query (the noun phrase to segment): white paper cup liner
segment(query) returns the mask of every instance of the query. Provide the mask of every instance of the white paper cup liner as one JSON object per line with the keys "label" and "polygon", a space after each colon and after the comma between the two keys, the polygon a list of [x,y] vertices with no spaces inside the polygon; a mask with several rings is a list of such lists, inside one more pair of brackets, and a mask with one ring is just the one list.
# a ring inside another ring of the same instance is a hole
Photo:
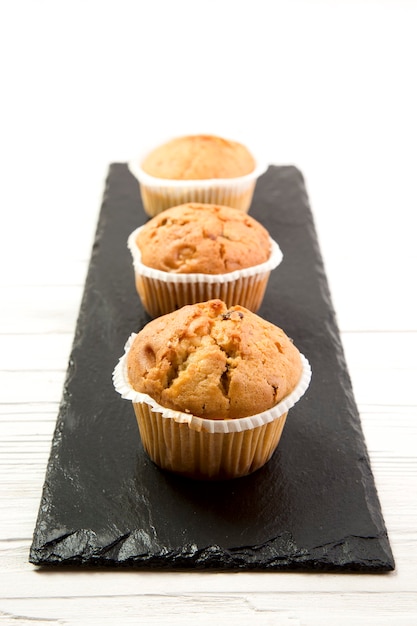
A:
{"label": "white paper cup liner", "polygon": [[148,174],[142,170],[141,165],[143,158],[136,158],[128,161],[128,169],[137,180],[140,186],[140,190],[145,211],[148,215],[153,216],[168,208],[189,202],[217,204],[239,208],[248,213],[257,179],[266,171],[268,165],[264,162],[258,161],[254,170],[250,173],[243,176],[231,178],[222,178],[199,180],[177,180],[157,178]]}
{"label": "white paper cup liner", "polygon": [[176,411],[159,405],[154,399],[147,394],[136,391],[131,385],[128,379],[127,366],[127,355],[137,334],[132,332],[125,346],[125,351],[115,368],[113,374],[113,381],[116,391],[125,399],[137,403],[144,403],[151,407],[154,412],[158,413],[164,418],[174,420],[175,422],[188,424],[191,429],[213,433],[223,433],[240,432],[258,427],[273,421],[291,409],[303,395],[309,386],[312,374],[310,365],[305,356],[301,354],[302,372],[299,382],[291,393],[270,409],[255,415],[236,419],[220,420],[201,418],[185,412]]}
{"label": "white paper cup liner", "polygon": [[311,370],[307,359],[302,355],[302,375],[295,389],[285,398],[270,410],[251,416],[238,419],[222,420],[204,419],[185,412],[171,410],[160,405],[148,395],[135,391],[130,384],[127,375],[127,354],[136,336],[132,334],[125,347],[125,353],[121,358],[114,371],[113,378],[115,389],[126,399],[132,402],[143,446],[152,461],[163,469],[195,479],[214,480],[232,479],[247,475],[259,469],[268,462],[278,445],[289,411],[305,392],[310,382]]}
{"label": "white paper cup liner", "polygon": [[180,308],[185,305],[215,299],[221,299],[228,306],[239,304],[254,312],[258,310],[262,302],[270,272],[281,263],[283,256],[282,252],[277,242],[270,238],[271,254],[266,262],[250,267],[223,274],[183,273],[167,272],[145,266],[141,260],[141,254],[136,242],[137,235],[143,227],[139,227],[132,232],[128,239],[128,247],[132,255],[137,290],[144,307],[153,318]]}

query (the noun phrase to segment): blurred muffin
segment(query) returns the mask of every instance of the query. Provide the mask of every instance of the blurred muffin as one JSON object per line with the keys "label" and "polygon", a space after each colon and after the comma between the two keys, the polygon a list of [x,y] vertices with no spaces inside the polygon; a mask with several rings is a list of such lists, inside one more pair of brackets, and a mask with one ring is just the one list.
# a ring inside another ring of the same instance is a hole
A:
{"label": "blurred muffin", "polygon": [[198,180],[226,178],[234,178],[249,174],[255,169],[256,164],[252,155],[246,147],[239,143],[210,135],[194,135],[174,139],[152,151],[142,162],[142,169],[147,173],[157,178],[184,180]]}
{"label": "blurred muffin", "polygon": [[281,262],[282,254],[277,243],[271,239],[266,229],[255,219],[238,209],[218,205],[190,203],[168,209],[134,231],[127,241],[132,254],[135,273],[136,288],[146,311],[153,317],[170,312],[187,304],[218,298],[222,299],[227,305],[240,304],[253,311],[257,311],[261,305],[271,270]]}
{"label": "blurred muffin", "polygon": [[152,460],[162,468],[194,478],[221,479],[246,475],[262,467],[270,458],[277,446],[290,408],[295,404],[308,387],[311,372],[307,361],[282,330],[241,306],[228,307],[219,299],[187,306],[152,321],[127,343],[124,355],[115,369],[113,378],[116,390],[126,399],[132,400],[143,445]]}
{"label": "blurred muffin", "polygon": [[211,203],[222,204],[248,211],[250,206],[257,178],[265,171],[266,167],[258,163],[248,149],[238,142],[211,135],[191,135],[173,139],[153,150],[142,159],[132,160],[128,165],[132,174],[138,179],[144,208],[149,215],[153,216],[170,207],[189,202]]}

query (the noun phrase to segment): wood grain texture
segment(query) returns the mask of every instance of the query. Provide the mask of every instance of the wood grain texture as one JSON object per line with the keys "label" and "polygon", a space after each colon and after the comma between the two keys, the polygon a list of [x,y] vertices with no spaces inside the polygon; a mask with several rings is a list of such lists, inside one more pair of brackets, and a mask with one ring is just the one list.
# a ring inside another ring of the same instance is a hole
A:
{"label": "wood grain texture", "polygon": [[[18,288],[6,289],[8,306],[1,311],[3,325],[0,338],[0,485],[2,504],[0,511],[0,589],[0,622],[28,623],[34,620],[44,624],[115,623],[122,610],[125,623],[135,623],[139,613],[143,623],[158,624],[169,614],[171,623],[194,623],[195,615],[202,624],[215,619],[221,623],[232,622],[238,614],[240,623],[318,625],[329,612],[337,624],[393,624],[414,626],[416,615],[416,560],[411,556],[417,554],[417,503],[415,488],[417,478],[416,427],[417,407],[414,390],[417,331],[402,327],[403,321],[399,320],[386,330],[352,329],[353,323],[341,334],[376,483],[397,566],[397,571],[384,576],[358,575],[247,574],[157,573],[119,572],[116,576],[110,571],[41,573],[28,563],[28,553],[37,512],[70,350],[82,285],[57,288],[53,283],[42,286],[42,304],[34,296],[40,285],[35,285],[26,291],[26,301]],[[335,255],[332,259],[334,272],[345,262]],[[61,323],[57,324],[57,312],[62,310]],[[23,352],[25,356],[24,368],[20,359]],[[12,314],[18,310],[21,320]]]}
{"label": "wood grain texture", "polygon": [[[415,148],[417,141],[415,73],[417,8],[414,2],[387,0],[383,2],[229,2],[198,15],[192,2],[75,2],[64,12],[62,2],[0,2],[0,51],[3,57],[0,162],[2,167],[0,234],[0,625],[192,624],[228,624],[271,626],[414,626],[417,622],[417,483],[415,362],[417,323],[415,220],[417,201]],[[396,571],[386,575],[158,573],[96,571],[40,573],[27,561],[108,163],[126,160],[157,140],[204,125],[258,146],[273,164],[296,163],[306,176],[319,238],[381,504],[396,562]]]}
{"label": "wood grain texture", "polygon": [[[28,554],[53,433],[72,336],[70,332],[41,335],[29,309],[26,334],[0,334],[1,355],[0,390],[0,486],[3,505],[0,510],[0,555],[1,621],[25,624],[34,619],[42,623],[114,623],[122,608],[126,623],[134,623],[140,612],[144,623],[157,624],[169,613],[172,623],[192,623],[197,614],[202,624],[213,619],[233,622],[234,616],[239,615],[239,623],[280,624],[319,625],[326,613],[331,612],[337,624],[385,624],[414,625],[416,612],[415,582],[416,566],[412,555],[417,553],[417,503],[415,492],[417,473],[417,455],[415,450],[417,406],[411,392],[415,375],[414,349],[417,332],[343,332],[342,338],[376,482],[397,566],[396,572],[382,576],[344,575],[260,574],[168,574],[120,572],[116,577],[109,571],[40,573],[28,563]],[[24,370],[16,356],[20,350],[26,350],[27,360]],[[44,289],[53,301],[54,288]]]}

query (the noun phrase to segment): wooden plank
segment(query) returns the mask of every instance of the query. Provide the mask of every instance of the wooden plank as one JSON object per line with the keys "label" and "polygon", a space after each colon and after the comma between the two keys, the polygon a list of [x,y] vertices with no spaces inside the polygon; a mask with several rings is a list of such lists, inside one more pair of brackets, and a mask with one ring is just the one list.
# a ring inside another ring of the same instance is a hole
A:
{"label": "wooden plank", "polygon": [[21,371],[23,372],[57,370],[61,371],[66,370],[68,360],[73,340],[73,332],[58,334],[54,333],[48,334],[41,333],[37,334],[0,334],[0,371]]}
{"label": "wooden plank", "polygon": [[2,288],[1,334],[26,334],[39,333],[43,335],[49,334],[74,333],[76,321],[81,300],[83,288],[81,285],[53,286],[21,285],[10,285]]}
{"label": "wooden plank", "polygon": [[198,623],[212,624],[214,619],[221,624],[231,623],[268,625],[295,624],[314,626],[323,623],[323,615],[330,615],[333,624],[369,624],[376,626],[398,623],[402,626],[414,626],[417,614],[414,594],[409,592],[377,593],[367,589],[359,593],[335,592],[318,594],[310,591],[285,592],[276,589],[272,592],[234,592],[230,590],[190,592],[186,590],[178,593],[153,589],[147,593],[139,592],[130,596],[118,595],[119,585],[115,585],[110,596],[103,594],[90,597],[63,594],[60,598],[52,598],[47,595],[36,599],[6,598],[0,602],[3,615],[33,619],[55,620],[60,623],[63,615],[66,623],[115,623],[121,619],[126,623],[153,624],[164,624],[167,615],[171,624],[195,624],[198,614]]}

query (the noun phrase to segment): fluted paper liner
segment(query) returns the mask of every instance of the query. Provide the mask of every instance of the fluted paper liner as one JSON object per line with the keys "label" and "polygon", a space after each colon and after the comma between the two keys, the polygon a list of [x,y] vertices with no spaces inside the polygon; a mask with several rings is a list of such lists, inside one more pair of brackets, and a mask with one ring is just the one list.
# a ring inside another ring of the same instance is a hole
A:
{"label": "fluted paper liner", "polygon": [[228,307],[239,304],[255,313],[261,306],[271,271],[281,263],[283,255],[277,243],[270,237],[271,253],[269,258],[265,263],[223,274],[183,273],[166,272],[148,267],[141,262],[141,253],[136,243],[137,236],[142,226],[132,232],[128,239],[128,247],[132,255],[135,277],[136,288],[143,305],[146,310],[153,318],[173,311],[185,305],[216,299],[221,299]]}
{"label": "fluted paper liner", "polygon": [[127,366],[127,354],[137,334],[133,333],[126,344],[124,354],[120,359],[113,373],[113,381],[116,391],[125,399],[132,401],[143,445],[151,459],[162,468],[195,478],[214,479],[233,478],[249,474],[263,466],[271,457],[279,442],[288,412],[305,392],[309,385],[311,377],[311,368],[306,358],[301,353],[302,367],[302,375],[295,389],[287,396],[271,409],[255,415],[237,419],[221,420],[201,418],[190,413],[173,410],[162,406],[148,395],[134,390],[128,381]]}
{"label": "fluted paper liner", "polygon": [[241,209],[247,213],[250,207],[257,178],[266,171],[268,164],[258,161],[254,170],[247,175],[231,178],[196,180],[181,180],[157,178],[148,174],[142,170],[141,165],[143,158],[137,158],[128,162],[128,169],[138,181],[145,212],[152,217],[170,207],[190,202],[213,204],[219,204]]}

